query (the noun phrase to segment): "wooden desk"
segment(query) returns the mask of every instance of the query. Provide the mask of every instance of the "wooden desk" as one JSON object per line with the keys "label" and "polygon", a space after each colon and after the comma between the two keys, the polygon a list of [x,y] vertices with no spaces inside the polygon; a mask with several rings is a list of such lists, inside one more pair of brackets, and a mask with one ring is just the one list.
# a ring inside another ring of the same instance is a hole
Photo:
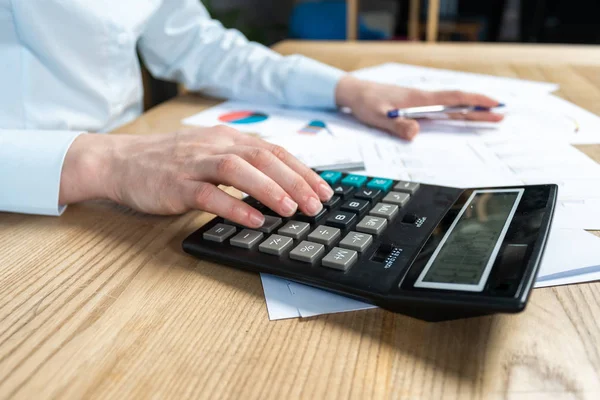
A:
{"label": "wooden desk", "polygon": [[[102,201],[71,206],[61,218],[0,214],[0,398],[185,398],[359,398],[529,399],[534,398],[595,399],[600,396],[600,292],[599,283],[535,290],[526,312],[512,316],[496,316],[432,324],[378,310],[272,322],[268,320],[259,276],[193,259],[180,251],[181,239],[211,217],[197,211],[180,217],[147,217]],[[275,47],[284,53],[298,51],[330,60],[332,47],[339,55],[335,62],[349,69],[387,60],[421,62],[427,65],[558,82],[562,85],[559,94],[600,114],[600,68],[598,48],[520,47],[511,46],[479,47],[482,59],[494,64],[473,62],[472,45],[447,47],[421,44],[409,47],[359,45],[286,43]],[[179,128],[180,119],[216,102],[188,95],[155,108],[119,131],[136,133],[165,132]],[[600,146],[586,146],[584,151],[600,161]],[[532,53],[530,58],[514,59],[515,55]]]}

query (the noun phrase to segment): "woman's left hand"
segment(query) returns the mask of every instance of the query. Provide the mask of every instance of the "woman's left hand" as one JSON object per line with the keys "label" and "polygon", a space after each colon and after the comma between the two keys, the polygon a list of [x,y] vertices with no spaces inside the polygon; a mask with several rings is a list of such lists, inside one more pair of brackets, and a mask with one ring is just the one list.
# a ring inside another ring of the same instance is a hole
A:
{"label": "woman's left hand", "polygon": [[[367,124],[387,131],[394,135],[407,140],[412,140],[419,131],[419,125],[417,121],[412,119],[398,118],[391,119],[387,117],[387,112],[394,109],[434,105],[456,106],[460,105],[479,106],[490,108],[500,105],[498,101],[484,95],[457,91],[426,91],[360,80],[348,75],[340,80],[336,88],[336,101],[338,106],[351,108],[354,117]],[[485,111],[450,115],[451,118],[475,121],[498,122],[503,119],[503,115]]]}

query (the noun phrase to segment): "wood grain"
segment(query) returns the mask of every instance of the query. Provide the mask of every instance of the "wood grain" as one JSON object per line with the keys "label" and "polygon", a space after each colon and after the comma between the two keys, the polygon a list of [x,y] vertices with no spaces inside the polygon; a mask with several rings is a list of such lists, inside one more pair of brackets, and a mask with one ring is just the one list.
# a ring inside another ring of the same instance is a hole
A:
{"label": "wood grain", "polygon": [[[211,218],[197,211],[178,217],[157,217],[138,214],[106,202],[90,202],[69,207],[61,218],[0,214],[0,397],[21,399],[60,398],[247,398],[410,399],[433,398],[456,399],[597,399],[600,394],[600,284],[594,283],[535,290],[527,310],[519,315],[487,317],[439,323],[427,323],[377,309],[297,320],[269,322],[259,276],[191,258],[180,250],[181,239]],[[404,61],[462,70],[560,82],[561,95],[593,112],[600,113],[600,63],[593,62],[600,49],[589,48],[588,62],[569,62],[558,48],[528,47],[534,53],[545,52],[536,63],[531,59],[520,62],[521,47],[494,48],[495,60],[462,58],[470,46],[446,48],[444,58],[428,56],[438,48],[422,44]],[[141,134],[181,129],[179,120],[217,102],[188,94],[155,108],[117,131]],[[380,46],[372,59],[370,45],[352,44],[337,59],[347,70],[387,60],[400,61],[403,53],[396,45]],[[285,43],[277,47],[285,52],[302,52],[328,60],[330,45]],[[584,146],[583,151],[600,161],[600,146]],[[585,58],[586,49],[576,49],[580,57]]]}

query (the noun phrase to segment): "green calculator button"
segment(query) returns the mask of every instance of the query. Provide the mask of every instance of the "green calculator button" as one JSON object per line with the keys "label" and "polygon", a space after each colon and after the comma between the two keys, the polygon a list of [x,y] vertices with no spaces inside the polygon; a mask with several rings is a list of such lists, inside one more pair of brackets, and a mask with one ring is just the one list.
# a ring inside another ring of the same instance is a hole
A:
{"label": "green calculator button", "polygon": [[386,192],[389,191],[393,184],[393,180],[381,178],[375,178],[370,181],[367,185],[368,188],[381,190]]}
{"label": "green calculator button", "polygon": [[358,187],[362,187],[367,180],[367,177],[360,175],[348,175],[340,182],[344,185]]}
{"label": "green calculator button", "polygon": [[342,177],[342,173],[335,171],[322,171],[320,175],[325,181],[331,185],[333,185],[337,183],[341,178]]}

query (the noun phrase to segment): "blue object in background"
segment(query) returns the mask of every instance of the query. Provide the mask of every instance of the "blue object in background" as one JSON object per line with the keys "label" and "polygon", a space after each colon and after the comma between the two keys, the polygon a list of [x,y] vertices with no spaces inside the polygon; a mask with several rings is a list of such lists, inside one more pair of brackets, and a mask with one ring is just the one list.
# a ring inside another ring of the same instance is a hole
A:
{"label": "blue object in background", "polygon": [[[346,40],[347,14],[347,7],[345,1],[323,1],[321,2],[313,2],[299,3],[294,7],[290,20],[289,34],[290,38],[309,40]],[[367,27],[359,16],[358,33],[359,40],[377,40],[386,39],[386,35],[382,32]]]}

